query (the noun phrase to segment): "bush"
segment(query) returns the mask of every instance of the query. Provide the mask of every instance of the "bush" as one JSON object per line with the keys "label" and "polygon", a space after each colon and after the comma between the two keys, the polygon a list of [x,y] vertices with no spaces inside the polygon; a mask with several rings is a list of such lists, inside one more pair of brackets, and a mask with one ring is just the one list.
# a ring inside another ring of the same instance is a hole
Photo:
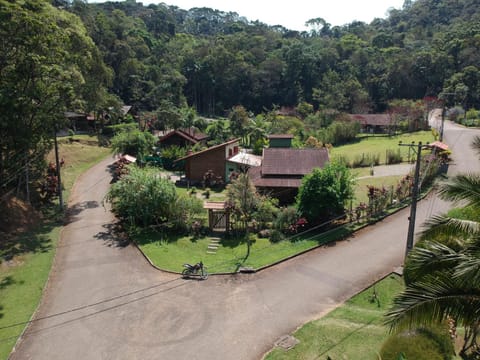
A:
{"label": "bush", "polygon": [[[294,229],[295,225],[299,218],[299,215],[296,208],[292,206],[283,208],[279,211],[274,223],[274,229],[285,234],[291,234],[295,233]],[[272,235],[273,237],[273,232]]]}
{"label": "bush", "polygon": [[388,149],[386,152],[386,163],[387,165],[392,164],[397,164],[402,162],[403,160],[402,155],[401,157],[400,149],[394,150]]}
{"label": "bush", "polygon": [[154,145],[156,140],[154,136],[147,132],[143,132],[139,130],[132,130],[134,131],[121,132],[114,136],[111,141],[111,145],[114,152],[118,154],[128,154],[134,156],[143,157],[147,155],[151,154]]}
{"label": "bush", "polygon": [[172,182],[159,176],[157,171],[150,168],[141,169],[134,166],[129,166],[129,173],[111,187],[107,195],[106,200],[112,203],[112,208],[115,214],[121,219],[125,221],[127,226],[153,227],[163,227],[187,230],[195,220],[195,216],[203,211],[202,202],[195,197],[184,196],[180,197],[177,195],[175,187]]}
{"label": "bush", "polygon": [[317,135],[317,137],[321,142],[325,144],[329,143],[335,145],[343,144],[355,140],[357,135],[360,131],[360,124],[357,122],[350,122],[334,121],[328,128],[320,130]]}
{"label": "bush", "polygon": [[262,197],[253,216],[253,217],[259,224],[261,229],[266,228],[269,223],[272,223],[277,216],[279,212],[278,203],[278,199],[271,198],[267,197]]}
{"label": "bush", "polygon": [[172,170],[175,166],[174,161],[185,156],[187,154],[187,150],[184,148],[177,146],[169,146],[171,147],[163,148],[161,151],[161,155],[162,161],[164,168],[168,170]]}
{"label": "bush", "polygon": [[315,224],[322,220],[330,219],[344,213],[344,208],[347,201],[353,198],[353,189],[354,183],[353,178],[348,168],[341,164],[335,163],[329,163],[322,169],[317,168],[303,178],[296,200],[297,200],[298,211],[311,223]]}
{"label": "bush", "polygon": [[277,230],[272,230],[270,236],[270,241],[273,243],[277,243],[283,240],[284,240],[284,236],[281,231]]}
{"label": "bush", "polygon": [[355,168],[356,167],[364,167],[375,166],[379,165],[380,161],[380,156],[379,154],[371,153],[363,153],[355,156],[354,159],[351,164],[351,167]]}
{"label": "bush", "polygon": [[382,360],[397,360],[402,352],[407,359],[424,360],[449,360],[453,358],[454,350],[452,342],[446,329],[417,329],[417,330],[394,335],[388,338],[383,345],[380,354]]}

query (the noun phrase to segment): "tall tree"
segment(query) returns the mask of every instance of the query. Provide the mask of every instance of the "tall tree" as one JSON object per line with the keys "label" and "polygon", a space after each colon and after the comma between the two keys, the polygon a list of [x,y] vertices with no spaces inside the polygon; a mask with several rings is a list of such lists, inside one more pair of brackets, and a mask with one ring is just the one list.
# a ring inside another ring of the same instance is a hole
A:
{"label": "tall tree", "polygon": [[[94,43],[88,36],[84,27],[79,18],[72,14],[54,7],[49,2],[41,0],[10,1],[0,0],[0,86],[0,177],[2,186],[5,180],[19,174],[17,170],[12,171],[12,164],[17,168],[22,159],[43,160],[42,156],[49,148],[49,143],[55,131],[62,123],[65,110],[82,108],[84,103],[85,87],[91,84],[87,74],[95,63],[102,63],[96,56]],[[101,69],[95,72],[100,78],[104,76]],[[102,81],[98,83],[100,89]]]}
{"label": "tall tree", "polygon": [[246,257],[250,256],[251,244],[251,240],[249,236],[248,227],[249,222],[252,220],[254,213],[259,204],[260,198],[249,176],[245,173],[241,173],[238,178],[232,181],[232,183],[227,186],[227,198],[231,208],[238,221],[240,221],[244,230],[246,231],[247,251]]}

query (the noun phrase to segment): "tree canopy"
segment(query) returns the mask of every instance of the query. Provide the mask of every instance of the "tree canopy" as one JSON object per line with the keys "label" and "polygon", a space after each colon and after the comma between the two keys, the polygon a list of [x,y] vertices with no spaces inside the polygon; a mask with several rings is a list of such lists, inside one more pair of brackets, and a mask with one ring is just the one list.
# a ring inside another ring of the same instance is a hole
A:
{"label": "tree canopy", "polygon": [[298,210],[311,223],[317,223],[321,220],[325,220],[339,215],[343,213],[347,201],[353,197],[353,178],[349,170],[345,165],[333,162],[328,164],[322,169],[316,168],[309,174],[304,177],[297,198]]}

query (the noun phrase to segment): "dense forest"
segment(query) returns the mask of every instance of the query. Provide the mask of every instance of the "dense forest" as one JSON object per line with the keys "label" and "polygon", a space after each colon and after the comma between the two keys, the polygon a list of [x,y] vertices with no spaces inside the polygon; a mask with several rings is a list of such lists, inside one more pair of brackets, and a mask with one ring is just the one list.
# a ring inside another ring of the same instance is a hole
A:
{"label": "dense forest", "polygon": [[[0,151],[0,193],[18,182],[27,168],[32,171],[50,148],[52,136],[65,119],[65,111],[93,114],[97,119],[115,118],[122,104],[133,106],[144,122],[158,129],[190,125],[196,114],[212,117],[231,116],[229,129],[234,136],[242,135],[243,120],[253,119],[251,115],[263,113],[265,118],[280,106],[295,107],[305,121],[294,120],[284,126],[277,121],[277,132],[287,131],[294,126],[299,131],[314,111],[355,113],[384,112],[412,100],[441,98],[448,106],[457,105],[465,109],[480,108],[480,12],[477,0],[406,0],[401,10],[392,9],[386,19],[376,19],[370,23],[354,22],[341,26],[332,26],[320,17],[308,20],[309,31],[300,32],[250,21],[239,14],[204,8],[183,9],[163,4],[145,6],[133,0],[90,4],[81,0],[0,0]],[[332,143],[321,129],[330,123],[315,120],[318,140]],[[223,123],[218,121],[211,133],[222,132]],[[306,142],[309,133],[299,137]]]}
{"label": "dense forest", "polygon": [[222,116],[235,105],[243,105],[246,109],[257,113],[276,105],[294,106],[303,101],[313,104],[317,108],[330,108],[353,113],[384,111],[390,99],[419,99],[429,96],[437,96],[443,91],[450,101],[469,107],[480,107],[480,11],[476,0],[419,0],[405,2],[402,10],[391,9],[387,19],[376,19],[370,24],[359,22],[333,27],[320,17],[308,21],[310,32],[291,31],[280,26],[268,26],[259,22],[250,22],[239,14],[204,8],[185,10],[163,4],[145,6],[134,1],[88,4],[83,1],[55,4],[79,16],[100,52],[104,62],[112,74],[112,82],[108,88],[126,104],[135,105],[138,109],[154,111],[163,106],[192,106],[201,114]]}

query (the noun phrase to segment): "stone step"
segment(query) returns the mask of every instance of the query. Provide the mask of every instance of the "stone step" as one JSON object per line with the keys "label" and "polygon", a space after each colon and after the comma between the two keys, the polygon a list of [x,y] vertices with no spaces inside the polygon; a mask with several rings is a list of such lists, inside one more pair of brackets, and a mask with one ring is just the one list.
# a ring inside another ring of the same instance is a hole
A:
{"label": "stone step", "polygon": [[216,254],[216,252],[210,251],[205,252],[208,254]]}

